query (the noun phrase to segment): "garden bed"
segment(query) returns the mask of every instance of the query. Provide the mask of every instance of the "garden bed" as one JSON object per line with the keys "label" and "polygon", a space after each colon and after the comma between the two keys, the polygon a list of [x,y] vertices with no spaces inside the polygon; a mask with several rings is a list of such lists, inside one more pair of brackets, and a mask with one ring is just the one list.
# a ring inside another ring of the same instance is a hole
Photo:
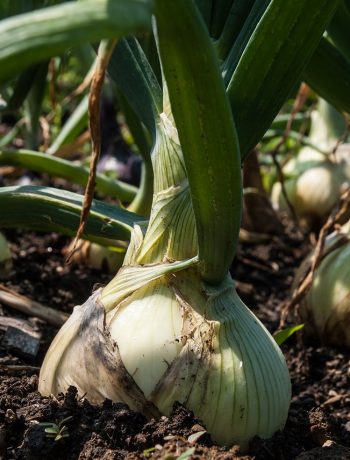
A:
{"label": "garden bed", "polygon": [[[132,412],[124,405],[107,402],[101,407],[92,407],[87,400],[77,398],[75,389],[71,388],[67,395],[56,398],[41,397],[37,391],[38,371],[46,351],[57,329],[35,318],[28,318],[41,334],[40,348],[36,358],[26,358],[6,347],[0,335],[0,458],[9,459],[138,459],[144,458],[171,459],[268,459],[350,459],[350,355],[348,351],[309,343],[305,344],[295,336],[283,345],[293,383],[293,397],[286,427],[283,433],[278,433],[270,440],[254,439],[247,454],[240,453],[239,448],[223,449],[212,442],[201,422],[180,405],[175,405],[171,417],[148,421],[140,414]],[[54,234],[44,235],[31,232],[7,231],[14,256],[14,266],[10,278],[4,283],[7,287],[41,303],[69,313],[75,305],[83,302],[98,284],[105,284],[110,278],[109,274],[89,269],[84,266],[74,267],[66,264],[61,252],[68,239]],[[281,305],[289,295],[294,272],[308,248],[304,242],[289,225],[285,236],[257,244],[241,244],[237,257],[238,264],[233,266],[233,274],[238,283],[238,292],[272,333],[277,327]],[[46,435],[43,422],[57,423],[67,418],[68,436],[56,441]],[[1,304],[2,315],[28,319]]]}

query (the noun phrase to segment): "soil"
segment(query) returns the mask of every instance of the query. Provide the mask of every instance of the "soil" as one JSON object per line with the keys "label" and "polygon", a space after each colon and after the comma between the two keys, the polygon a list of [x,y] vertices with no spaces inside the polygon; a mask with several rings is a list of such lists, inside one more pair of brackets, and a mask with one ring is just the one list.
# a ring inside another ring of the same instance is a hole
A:
{"label": "soil", "polygon": [[[221,460],[236,459],[247,460],[288,459],[350,459],[350,352],[314,343],[304,343],[299,332],[282,346],[289,366],[293,388],[293,397],[285,430],[276,434],[269,440],[254,439],[247,453],[241,453],[238,446],[228,449],[215,445],[200,420],[179,404],[175,404],[171,416],[149,421],[141,414],[130,411],[127,406],[106,401],[102,406],[94,407],[85,399],[78,399],[74,388],[56,398],[42,397],[37,391],[38,371],[46,351],[57,329],[36,318],[28,318],[0,303],[1,315],[28,320],[41,335],[39,352],[35,358],[22,356],[15,350],[8,349],[2,339],[5,332],[0,332],[0,459],[82,459],[165,459],[217,459]],[[90,294],[96,284],[105,284],[112,277],[108,273],[89,269],[85,266],[67,265],[62,254],[67,238],[53,234],[46,235],[21,231],[7,231],[14,257],[14,266],[9,278],[3,282],[6,286],[30,298],[65,312],[71,312],[74,305],[82,303]],[[309,248],[305,241],[289,224],[284,235],[258,244],[241,244],[232,271],[237,283],[240,295],[272,333],[278,325],[281,306],[289,294],[294,272]],[[62,435],[61,439],[55,439],[45,432],[45,423],[63,423],[55,430]]]}

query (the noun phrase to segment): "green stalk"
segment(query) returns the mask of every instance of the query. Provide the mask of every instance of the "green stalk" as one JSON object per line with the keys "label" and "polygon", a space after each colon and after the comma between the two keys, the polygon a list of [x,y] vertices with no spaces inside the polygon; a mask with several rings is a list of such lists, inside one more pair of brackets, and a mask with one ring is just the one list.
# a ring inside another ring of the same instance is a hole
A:
{"label": "green stalk", "polygon": [[113,38],[132,33],[143,32],[150,29],[152,8],[151,1],[141,0],[88,0],[81,2],[65,3],[57,6],[53,6],[3,20],[0,24],[0,58],[1,72],[0,83],[4,82],[30,65],[61,53],[67,49],[79,44],[87,42],[96,42],[104,38]]}
{"label": "green stalk", "polygon": [[[204,24],[193,2],[180,0],[175,3],[162,0],[157,0],[156,5],[157,26],[160,40],[160,51],[173,112],[184,156],[194,213],[198,238],[200,268],[203,279],[211,284],[220,283],[226,275],[234,255],[239,233],[241,210],[241,182],[239,152],[236,132],[231,112],[225,92],[217,58]],[[188,42],[197,53],[188,53]]]}
{"label": "green stalk", "polygon": [[[0,164],[3,164],[21,167],[38,172],[43,172],[54,176],[63,178],[85,187],[89,174],[89,168],[77,165],[69,161],[60,158],[37,152],[26,150],[0,150]],[[119,198],[120,200],[130,202],[135,196],[137,191],[136,187],[130,185],[113,179],[113,180],[102,174],[97,174],[96,181],[96,191],[101,193]]]}
{"label": "green stalk", "polygon": [[[83,197],[78,194],[48,187],[28,186],[17,186],[13,187],[0,187],[0,228],[15,228],[20,227],[40,231],[52,231],[71,236],[75,236],[79,223]],[[118,240],[128,241],[134,223],[143,219],[138,215],[97,200],[93,200],[83,237],[97,243],[109,246],[116,244]]]}

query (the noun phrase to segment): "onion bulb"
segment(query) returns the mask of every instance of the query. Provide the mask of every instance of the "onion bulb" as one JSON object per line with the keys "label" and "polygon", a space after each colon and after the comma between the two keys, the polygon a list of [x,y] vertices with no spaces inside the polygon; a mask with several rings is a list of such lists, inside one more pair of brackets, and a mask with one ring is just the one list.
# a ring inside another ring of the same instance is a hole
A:
{"label": "onion bulb", "polygon": [[[286,193],[298,219],[303,226],[313,229],[320,227],[339,200],[341,195],[349,184],[350,180],[350,168],[345,166],[345,161],[343,157],[327,155],[311,147],[303,147],[296,157],[287,162],[283,168],[284,182]],[[337,145],[339,137],[344,133],[346,127],[343,116],[324,101],[320,100],[318,110],[314,110],[311,115],[311,121],[310,140],[321,150],[331,153]],[[281,183],[274,183],[271,196],[272,203],[276,209],[290,211],[282,192]],[[342,151],[344,149],[337,147]]]}
{"label": "onion bulb", "polygon": [[127,403],[132,408],[151,416],[170,413],[174,402],[179,401],[195,413],[204,423],[216,442],[226,445],[237,443],[244,445],[256,435],[266,438],[283,428],[287,416],[290,398],[290,385],[288,372],[282,353],[268,332],[237,296],[232,280],[228,279],[219,289],[208,288],[201,283],[194,269],[176,273],[180,265],[175,263],[146,267],[123,267],[115,279],[113,285],[95,293],[83,306],[76,307],[73,314],[56,337],[46,357],[41,371],[39,391],[45,395],[65,392],[70,384],[76,386],[80,395],[85,395],[91,402],[98,403],[106,398]]}
{"label": "onion bulb", "polygon": [[[327,160],[314,163],[312,167],[306,168],[295,177],[288,178],[284,182],[287,196],[301,224],[309,228],[316,228],[320,226],[338,202],[340,197],[347,187],[349,183],[342,166]],[[276,183],[273,188],[271,198],[275,208],[290,211],[283,195],[280,183]]]}
{"label": "onion bulb", "polygon": [[135,225],[123,265],[110,283],[93,294],[84,305],[75,307],[74,312],[55,338],[45,358],[40,374],[39,392],[46,395],[64,392],[72,384],[93,403],[100,403],[106,398],[125,403],[149,417],[169,414],[175,401],[181,402],[202,420],[216,442],[227,445],[238,443],[244,448],[254,436],[269,437],[284,426],[288,413],[291,389],[288,371],[283,355],[271,335],[239,298],[230,274],[217,286],[209,286],[201,278],[199,269],[197,235],[188,181],[176,129],[169,114],[161,113],[156,142],[152,154],[155,176],[153,205],[148,225]]}
{"label": "onion bulb", "polygon": [[[349,325],[350,311],[350,242],[346,242],[336,249],[330,251],[324,258],[316,270],[311,288],[301,303],[299,310],[302,321],[305,323],[305,333],[318,338],[323,343],[339,346],[350,347],[350,329]],[[350,221],[341,228],[341,232],[335,232],[327,237],[325,248],[329,250],[331,246],[338,242],[342,235],[350,236]],[[297,281],[300,275],[301,274],[297,274]]]}

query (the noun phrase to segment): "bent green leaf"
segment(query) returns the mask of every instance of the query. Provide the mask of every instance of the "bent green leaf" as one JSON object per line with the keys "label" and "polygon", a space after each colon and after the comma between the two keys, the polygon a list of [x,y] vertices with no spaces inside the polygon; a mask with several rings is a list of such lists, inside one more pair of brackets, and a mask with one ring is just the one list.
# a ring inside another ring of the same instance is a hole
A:
{"label": "bent green leaf", "polygon": [[[67,160],[38,152],[27,150],[5,150],[0,150],[0,164],[3,164],[22,167],[37,172],[43,172],[56,177],[61,177],[81,186],[85,186],[87,182],[89,174],[89,168],[75,164]],[[130,202],[136,196],[137,188],[128,184],[108,178],[105,174],[97,174],[96,181],[96,191],[108,195],[119,198],[120,200]]]}
{"label": "bent green leaf", "polygon": [[[74,236],[79,225],[83,197],[75,193],[48,187],[28,186],[0,187],[0,228],[24,228],[41,231],[49,232],[53,231],[70,236]],[[110,246],[117,240],[129,241],[133,224],[144,219],[138,215],[94,199],[83,237],[99,244]]]}
{"label": "bent green leaf", "polygon": [[141,33],[150,29],[151,24],[152,2],[145,0],[86,0],[82,2],[70,2],[11,17],[0,22],[0,61],[1,69],[0,83],[4,82],[30,65],[59,54],[67,49],[79,44],[89,42],[96,42],[104,38],[112,38],[122,36],[131,33]]}

